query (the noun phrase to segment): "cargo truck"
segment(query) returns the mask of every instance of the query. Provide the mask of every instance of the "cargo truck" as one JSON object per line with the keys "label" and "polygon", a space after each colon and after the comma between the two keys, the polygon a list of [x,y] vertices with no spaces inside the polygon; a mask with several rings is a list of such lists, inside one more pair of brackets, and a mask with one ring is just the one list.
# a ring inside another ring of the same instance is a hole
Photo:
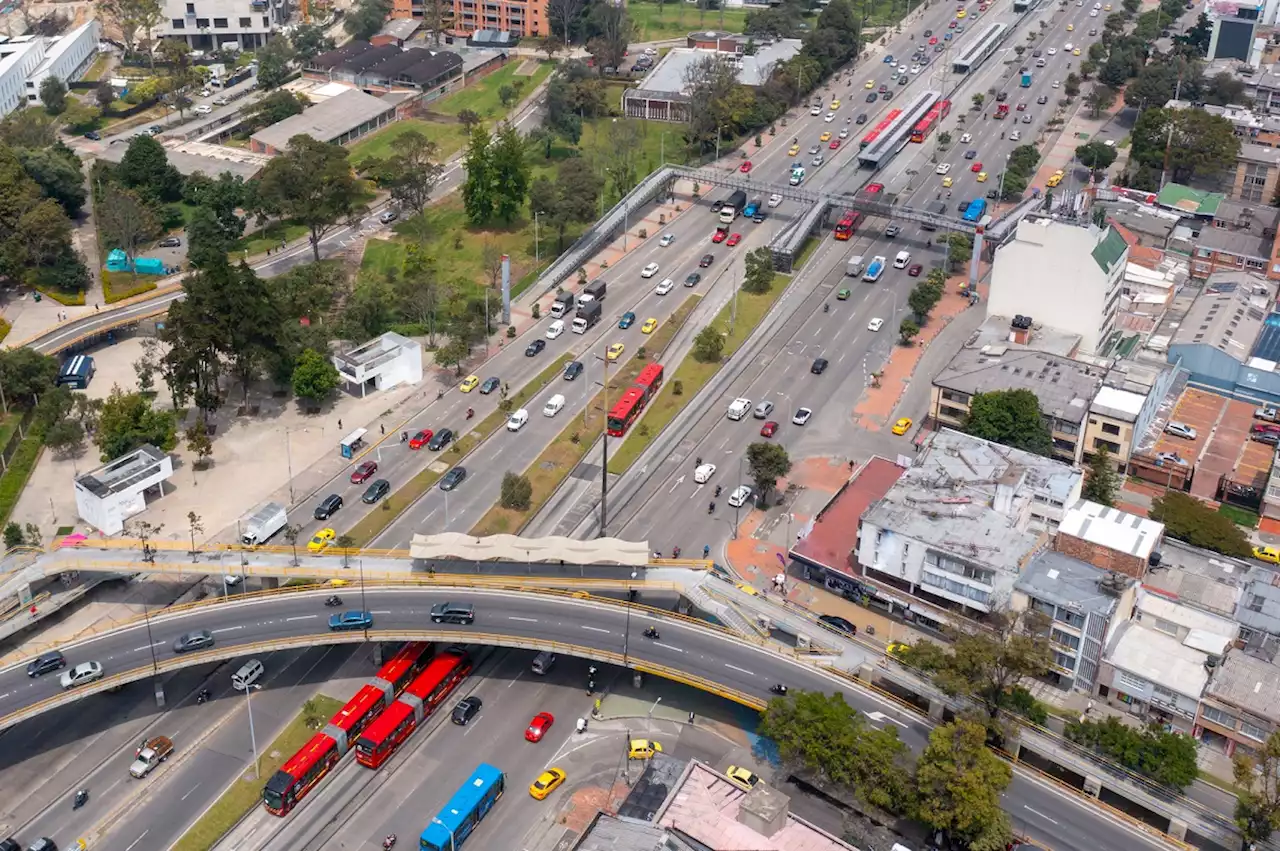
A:
{"label": "cargo truck", "polygon": [[602,302],[606,292],[606,282],[601,278],[591,282],[585,286],[582,292],[578,297],[577,305],[580,308],[593,302]]}
{"label": "cargo truck", "polygon": [[582,334],[599,322],[602,312],[602,305],[598,300],[593,300],[579,307],[572,324],[572,331],[577,334]]}
{"label": "cargo truck", "polygon": [[575,299],[573,294],[567,291],[561,291],[557,295],[550,309],[550,315],[555,318],[560,318],[570,313],[574,306]]}
{"label": "cargo truck", "polygon": [[719,214],[721,222],[727,224],[732,223],[745,207],[747,202],[746,193],[742,190],[737,190],[729,196],[721,208]]}
{"label": "cargo truck", "polygon": [[285,527],[287,520],[287,511],[285,505],[275,502],[268,502],[258,508],[243,521],[241,539],[244,546],[256,546],[264,543],[275,534]]}
{"label": "cargo truck", "polygon": [[886,263],[886,258],[877,254],[871,261],[862,279],[866,282],[875,282],[879,280],[884,270]]}
{"label": "cargo truck", "polygon": [[170,756],[174,749],[173,742],[166,736],[157,736],[141,743],[135,753],[135,760],[129,768],[130,776],[141,779],[150,773],[153,769]]}

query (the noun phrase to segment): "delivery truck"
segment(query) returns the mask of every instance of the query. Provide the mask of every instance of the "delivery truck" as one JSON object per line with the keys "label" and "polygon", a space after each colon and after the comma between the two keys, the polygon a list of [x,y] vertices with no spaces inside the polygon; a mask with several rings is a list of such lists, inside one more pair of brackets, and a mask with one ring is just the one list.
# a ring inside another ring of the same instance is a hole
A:
{"label": "delivery truck", "polygon": [[1025,88],[1030,88],[1032,81],[1032,74],[1028,72],[1024,72],[1021,74],[1020,87]]}
{"label": "delivery truck", "polygon": [[721,223],[727,224],[732,223],[745,207],[747,202],[746,193],[742,190],[737,190],[726,199],[719,212],[719,219]]}
{"label": "delivery truck", "polygon": [[258,508],[241,523],[241,541],[246,546],[256,546],[264,543],[287,525],[287,509],[283,504],[275,502],[268,502]]}
{"label": "delivery truck", "polygon": [[605,296],[607,287],[606,282],[602,279],[597,279],[586,285],[578,298],[577,304],[579,308],[594,301],[597,302],[602,302]]}
{"label": "delivery truck", "polygon": [[593,300],[579,307],[572,324],[572,331],[577,334],[582,334],[598,323],[602,314],[602,304],[597,300]]}
{"label": "delivery truck", "polygon": [[140,779],[146,776],[157,766],[171,755],[174,749],[173,741],[165,736],[156,736],[141,743],[135,751],[135,761],[131,764],[129,772],[132,777]]}
{"label": "delivery truck", "polygon": [[557,294],[555,299],[550,308],[550,315],[554,318],[559,318],[565,316],[572,311],[575,301],[574,295],[570,292],[566,291],[562,291]]}

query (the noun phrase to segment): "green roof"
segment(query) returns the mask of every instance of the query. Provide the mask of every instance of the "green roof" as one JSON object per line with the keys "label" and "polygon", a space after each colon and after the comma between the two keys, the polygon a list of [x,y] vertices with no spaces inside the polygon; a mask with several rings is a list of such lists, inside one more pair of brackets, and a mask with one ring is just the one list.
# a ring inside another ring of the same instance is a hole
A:
{"label": "green roof", "polygon": [[1124,255],[1128,248],[1128,244],[1116,228],[1109,226],[1104,236],[1095,246],[1091,252],[1092,257],[1105,274],[1109,274],[1114,266]]}
{"label": "green roof", "polygon": [[1221,202],[1225,199],[1225,194],[1197,190],[1180,184],[1170,183],[1161,190],[1157,197],[1157,204],[1191,215],[1206,216],[1215,215]]}

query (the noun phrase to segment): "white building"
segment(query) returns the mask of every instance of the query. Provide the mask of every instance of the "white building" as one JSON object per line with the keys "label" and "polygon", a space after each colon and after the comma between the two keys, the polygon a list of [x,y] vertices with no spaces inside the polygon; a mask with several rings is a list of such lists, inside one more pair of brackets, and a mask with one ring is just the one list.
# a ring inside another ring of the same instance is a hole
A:
{"label": "white building", "polygon": [[364,396],[371,382],[376,390],[387,390],[403,384],[415,384],[423,379],[422,350],[420,343],[393,332],[389,332],[348,352],[333,355],[333,362],[343,380],[360,388],[360,395]]}
{"label": "white building", "polygon": [[128,518],[146,509],[146,493],[155,487],[158,495],[163,495],[163,482],[173,476],[173,466],[170,456],[153,446],[145,445],[138,449],[76,479],[74,484],[77,510],[81,518],[105,535],[120,534]]}
{"label": "white building", "polygon": [[29,103],[38,102],[40,85],[47,77],[56,77],[65,84],[80,80],[88,70],[96,56],[102,28],[96,19],[92,19],[84,24],[60,36],[46,40],[43,60],[28,76],[26,83],[26,96]]}
{"label": "white building", "polygon": [[987,309],[988,315],[1033,317],[1036,321],[1050,322],[1055,328],[1080,335],[1082,353],[1098,353],[1115,327],[1129,247],[1117,230],[1070,224],[1047,218],[1027,218],[1019,222],[1014,238],[995,251]]}
{"label": "white building", "polygon": [[1210,668],[1206,663],[1210,655],[1220,655],[1229,643],[1228,639],[1203,635],[1181,641],[1169,635],[1141,625],[1135,621],[1125,621],[1118,624],[1109,642],[1100,681],[1099,693],[1112,707],[1125,708],[1134,715],[1171,724],[1177,731],[1190,732],[1194,725],[1201,695],[1209,679]]}
{"label": "white building", "polygon": [[41,65],[45,55],[45,40],[38,36],[30,36],[0,42],[0,115],[7,114],[18,108],[26,105],[28,101],[27,84],[29,76]]}
{"label": "white building", "polygon": [[159,37],[183,39],[193,49],[212,51],[228,45],[236,45],[245,49],[255,49],[262,46],[288,21],[291,7],[288,0],[165,0],[163,7],[164,21],[155,31]]}

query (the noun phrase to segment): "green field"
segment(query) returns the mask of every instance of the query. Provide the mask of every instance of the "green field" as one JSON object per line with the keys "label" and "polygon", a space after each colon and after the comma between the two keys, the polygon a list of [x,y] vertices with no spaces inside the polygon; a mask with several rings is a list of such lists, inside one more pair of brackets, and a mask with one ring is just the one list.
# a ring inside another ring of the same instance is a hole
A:
{"label": "green field", "polygon": [[683,37],[691,31],[713,29],[742,33],[747,11],[740,9],[699,10],[696,5],[678,1],[661,3],[650,0],[633,0],[627,4],[627,10],[636,27],[637,34],[634,41],[645,42]]}

